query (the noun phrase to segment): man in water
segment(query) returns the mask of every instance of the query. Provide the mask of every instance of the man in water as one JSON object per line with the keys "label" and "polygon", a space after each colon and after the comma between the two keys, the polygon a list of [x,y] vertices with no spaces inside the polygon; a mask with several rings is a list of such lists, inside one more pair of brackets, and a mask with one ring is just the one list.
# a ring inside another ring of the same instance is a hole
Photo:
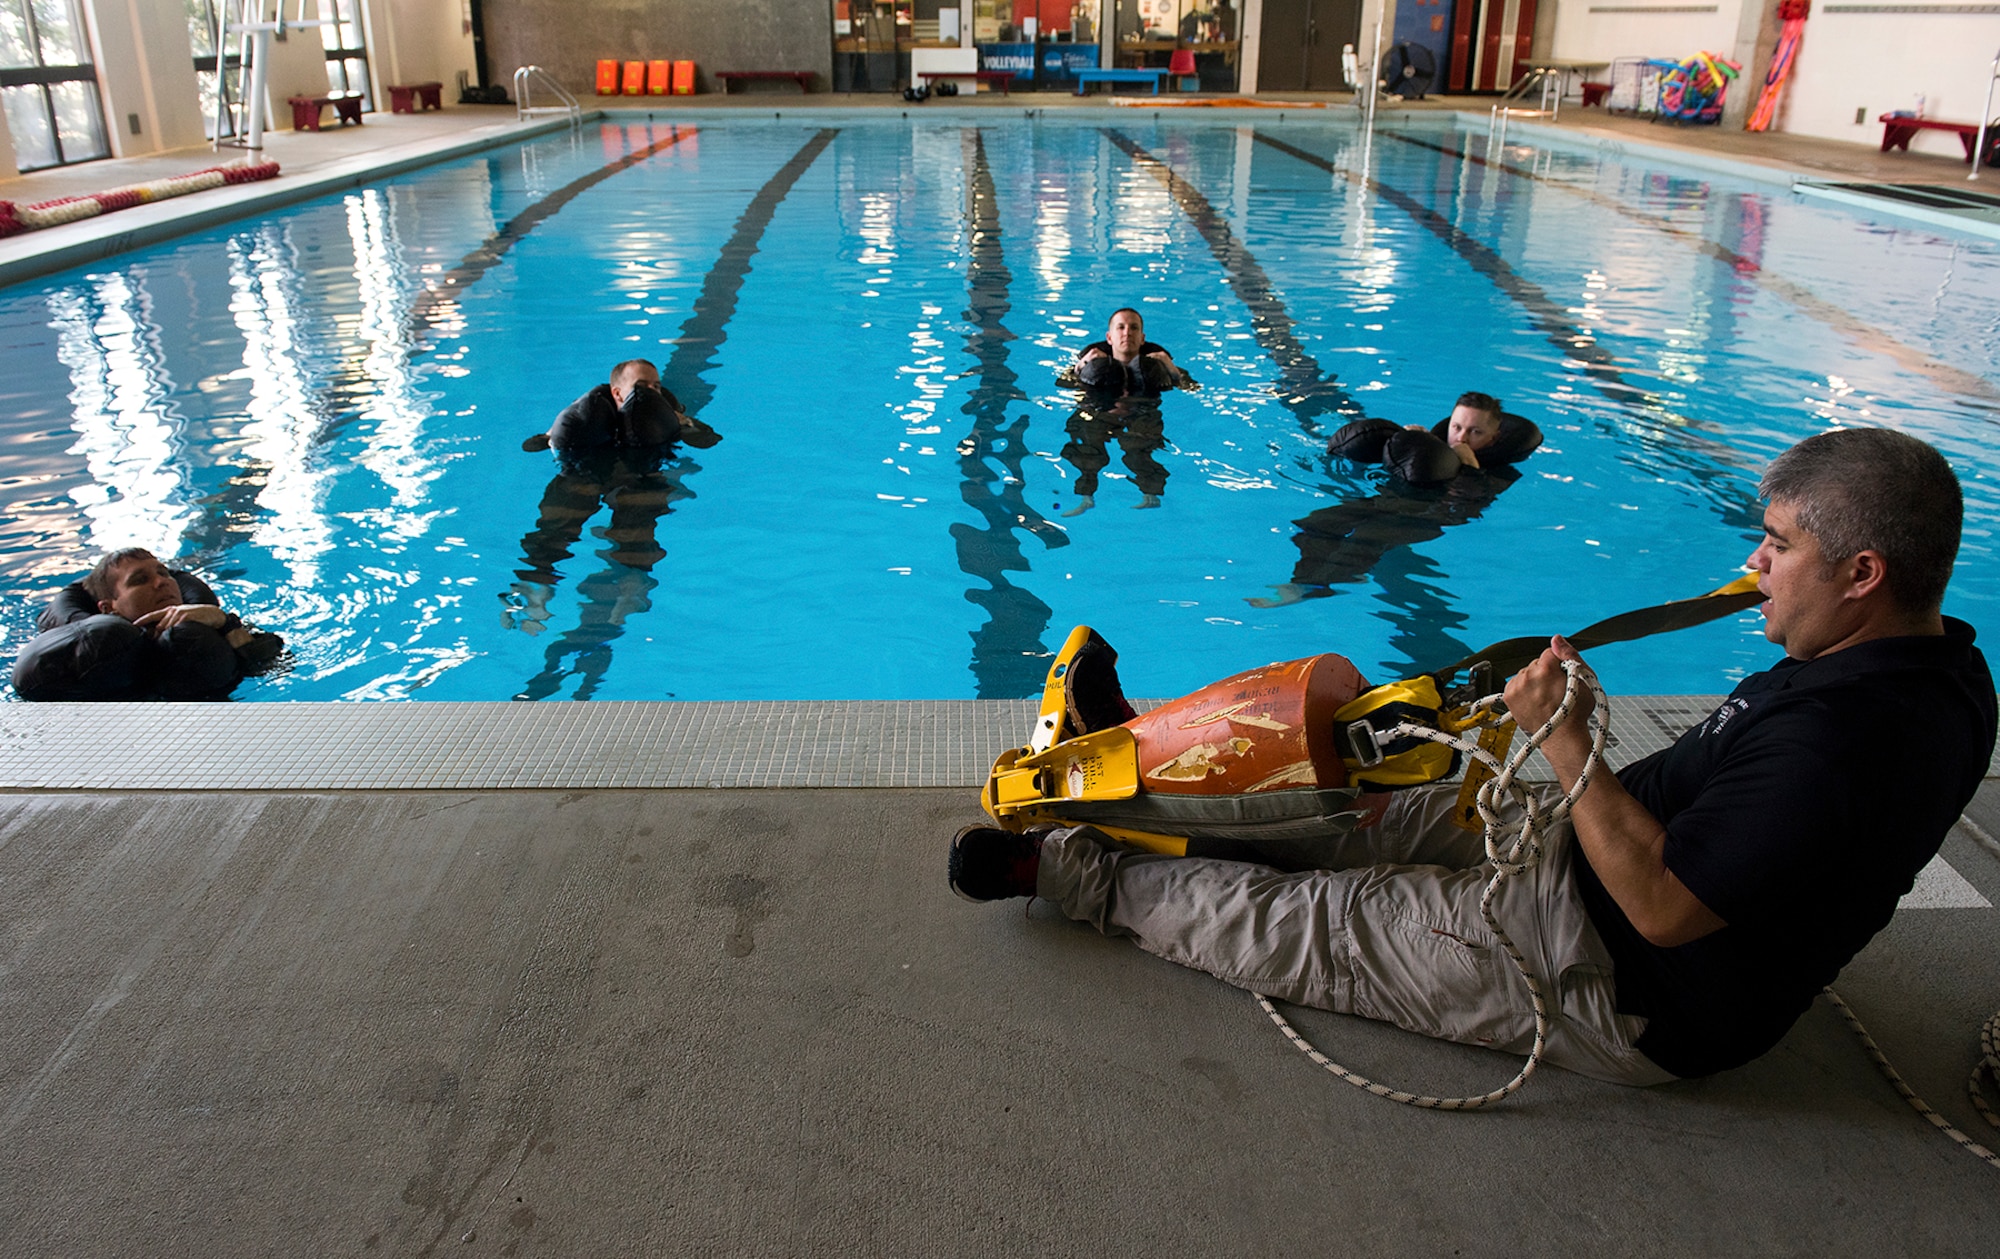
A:
{"label": "man in water", "polygon": [[564,453],[614,449],[648,449],[680,444],[707,449],[722,439],[711,427],[687,414],[674,394],[665,387],[654,364],[642,358],[615,364],[608,383],[597,385],[565,409],[546,433],[533,435],[522,444],[530,452],[553,448]]}
{"label": "man in water", "polygon": [[1089,388],[1120,395],[1154,396],[1175,388],[1192,390],[1199,387],[1189,374],[1178,367],[1164,348],[1145,339],[1142,315],[1132,308],[1122,308],[1112,313],[1105,340],[1087,345],[1077,356],[1075,371],[1078,381]]}
{"label": "man in water", "polygon": [[[1748,560],[1759,577],[1766,636],[1786,659],[1746,680],[1705,720],[1669,747],[1618,772],[1593,774],[1567,822],[1544,833],[1541,861],[1495,893],[1494,910],[1550,999],[1548,1063],[1634,1086],[1711,1074],[1754,1060],[1778,1042],[1819,991],[1885,925],[1980,783],[1996,740],[1995,687],[1970,625],[1940,614],[1962,527],[1962,492],[1947,462],[1924,442],[1886,429],[1821,432],[1783,453],[1763,476],[1764,536]],[[950,847],[950,882],[969,900],[1040,895],[1074,918],[1243,988],[1290,1002],[1382,1019],[1432,1037],[1526,1053],[1535,1031],[1527,990],[1478,908],[1493,871],[1480,838],[1452,823],[1456,786],[1398,792],[1377,825],[1348,833],[1331,868],[1288,874],[1255,865],[1129,851],[1090,827],[1043,827],[1022,836],[984,826],[963,830]],[[1538,729],[1558,708],[1575,650],[1561,638],[1506,685],[1505,702],[1521,730]],[[1566,791],[1591,760],[1585,701],[1540,749]]]}
{"label": "man in water", "polygon": [[[1501,431],[1503,408],[1498,398],[1476,391],[1468,391],[1459,396],[1445,424],[1443,439],[1459,457],[1464,467],[1480,468],[1478,453],[1493,445]],[[1425,426],[1413,424],[1404,426],[1413,431],[1428,432],[1433,430]]]}
{"label": "man in water", "polygon": [[42,631],[17,657],[13,681],[18,694],[29,700],[214,699],[225,695],[243,677],[266,669],[284,648],[282,638],[253,628],[219,606],[214,593],[196,576],[171,570],[148,550],[128,547],[105,555],[85,578],[61,591],[39,620]]}

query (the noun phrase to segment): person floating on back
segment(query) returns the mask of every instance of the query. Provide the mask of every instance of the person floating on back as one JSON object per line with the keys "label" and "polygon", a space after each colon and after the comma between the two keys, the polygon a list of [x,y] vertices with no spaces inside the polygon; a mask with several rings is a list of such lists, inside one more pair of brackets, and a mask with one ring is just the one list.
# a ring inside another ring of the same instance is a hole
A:
{"label": "person floating on back", "polygon": [[1145,339],[1142,316],[1134,309],[1122,308],[1112,313],[1105,340],[1090,344],[1080,351],[1070,373],[1074,383],[1086,389],[1115,396],[1155,396],[1175,388],[1197,390],[1200,385],[1185,371],[1176,365],[1166,349]]}
{"label": "person floating on back", "polygon": [[657,368],[647,360],[635,359],[615,364],[607,384],[599,384],[565,408],[547,432],[536,434],[523,441],[523,450],[534,452],[552,448],[568,456],[615,450],[661,450],[679,443],[706,449],[722,440],[716,430],[686,413],[676,396],[662,384]]}
{"label": "person floating on back", "polygon": [[1382,464],[1407,484],[1426,486],[1444,484],[1469,471],[1493,472],[1522,462],[1540,446],[1543,434],[1531,420],[1505,411],[1497,397],[1470,390],[1458,397],[1450,416],[1427,429],[1420,425],[1398,426],[1384,419],[1359,419],[1341,427],[1329,441],[1328,454],[1358,462]]}
{"label": "person floating on back", "polygon": [[276,660],[285,646],[279,636],[258,630],[221,608],[214,592],[194,574],[170,568],[145,549],[129,548],[107,553],[85,578],[59,592],[37,622],[42,632],[24,647],[14,665],[12,684],[23,699],[33,701],[207,700],[224,698],[243,677],[265,672]]}

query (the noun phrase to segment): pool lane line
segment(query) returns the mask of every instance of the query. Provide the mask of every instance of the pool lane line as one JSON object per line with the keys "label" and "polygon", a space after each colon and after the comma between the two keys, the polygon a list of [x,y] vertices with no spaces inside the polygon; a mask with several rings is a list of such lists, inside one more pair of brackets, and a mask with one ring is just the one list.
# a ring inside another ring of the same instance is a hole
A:
{"label": "pool lane line", "polygon": [[1581,188],[1503,161],[1495,161],[1469,151],[1386,130],[1377,133],[1393,140],[1555,188],[1642,225],[1658,230],[1723,265],[1831,328],[1863,350],[1888,357],[1907,370],[1925,376],[1942,389],[1990,402],[2000,400],[2000,388],[1982,377],[1936,359],[1792,281],[1765,270],[1759,262],[1697,232],[1690,231],[1661,216],[1648,214],[1590,189]]}
{"label": "pool lane line", "polygon": [[[594,484],[560,469],[544,495],[543,519],[522,543],[533,560],[537,535],[547,533],[551,508],[582,496],[570,509],[577,536],[602,504],[611,507],[610,550],[601,552],[604,568],[574,583],[581,601],[578,624],[545,647],[543,667],[514,698],[529,702],[552,697],[568,677],[579,676],[573,699],[591,699],[613,663],[613,645],[624,633],[628,618],[651,610],[651,593],[660,584],[652,568],[668,554],[655,538],[660,517],[673,512],[673,504],[695,496],[684,480],[701,468],[685,455],[659,470],[627,471]],[[838,133],[837,127],[819,130],[752,198],[708,273],[663,375],[691,414],[713,399],[714,391],[701,374],[714,365],[710,356],[722,344],[750,265],[778,205]],[[542,569],[516,573],[523,582],[553,576],[553,560]],[[548,581],[544,605],[558,583]]]}
{"label": "pool lane line", "polygon": [[1344,422],[1365,417],[1367,412],[1340,387],[1334,374],[1325,372],[1293,334],[1296,325],[1263,269],[1204,195],[1169,166],[1116,129],[1105,126],[1101,132],[1143,170],[1160,182],[1208,245],[1239,302],[1251,313],[1253,336],[1280,370],[1280,381],[1275,388],[1279,401],[1295,415],[1304,431],[1317,437],[1322,431],[1316,417],[1332,411]]}
{"label": "pool lane line", "polygon": [[[986,581],[991,589],[968,589],[964,598],[987,611],[989,622],[972,632],[972,669],[979,698],[1012,698],[1038,694],[1053,654],[1042,640],[1054,612],[1042,599],[1006,579],[1007,571],[1031,571],[1015,531],[1022,528],[1052,549],[1070,545],[1068,533],[1026,503],[1024,464],[1033,453],[1024,440],[1028,416],[1007,425],[1008,404],[1027,398],[1008,359],[1015,335],[1004,325],[1011,308],[1011,272],[1005,260],[997,191],[980,129],[970,126],[962,132],[963,166],[969,173],[966,190],[966,226],[969,242],[965,349],[977,363],[978,380],[961,411],[972,418],[972,429],[959,443],[962,500],[986,522],[983,530],[959,520],[949,526],[961,572]],[[999,475],[986,460],[999,462]]]}
{"label": "pool lane line", "polygon": [[[1628,381],[1613,355],[1597,343],[1595,336],[1571,321],[1567,310],[1536,283],[1519,274],[1496,251],[1462,230],[1443,215],[1400,190],[1374,177],[1340,167],[1336,163],[1253,129],[1253,140],[1370,190],[1414,218],[1517,304],[1552,346],[1577,365],[1596,390],[1611,401],[1639,412],[1667,417],[1687,448],[1673,455],[1678,460],[1697,453],[1707,464],[1689,462],[1683,465],[1709,483],[1717,466],[1748,475],[1752,470],[1743,455],[1728,444],[1699,434],[1698,430],[1717,426],[1676,413],[1659,394]],[[1753,530],[1761,527],[1761,508],[1754,496],[1728,492],[1721,485],[1712,485],[1727,521]],[[1671,449],[1663,445],[1650,449],[1653,455],[1668,455]]]}
{"label": "pool lane line", "polygon": [[670,136],[588,173],[524,208],[440,277],[436,285],[426,288],[413,304],[410,318],[417,331],[426,331],[439,321],[442,307],[456,306],[464,290],[479,280],[528,234],[582,193],[609,178],[695,135],[697,128],[675,125]]}
{"label": "pool lane line", "polygon": [[697,414],[715,395],[704,374],[716,365],[713,356],[726,339],[728,325],[735,312],[738,296],[774,212],[798,180],[834,140],[839,128],[824,128],[817,131],[757,192],[738,220],[715,265],[709,271],[667,363],[660,373],[691,415]]}

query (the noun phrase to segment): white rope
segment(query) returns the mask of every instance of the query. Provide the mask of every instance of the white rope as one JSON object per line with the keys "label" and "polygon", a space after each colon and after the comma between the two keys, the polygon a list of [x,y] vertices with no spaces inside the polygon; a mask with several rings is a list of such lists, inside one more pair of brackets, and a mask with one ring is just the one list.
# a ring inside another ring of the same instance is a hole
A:
{"label": "white rope", "polygon": [[[1895,1090],[1924,1118],[1951,1140],[1989,1165],[2000,1167],[2000,1156],[1953,1125],[1916,1094],[1891,1064],[1850,1006],[1829,986],[1822,993],[1858,1038],[1865,1053]],[[2000,1054],[1996,1054],[1996,1045],[2000,1045],[2000,1012],[1995,1012],[1981,1028],[1981,1058],[1970,1075],[1967,1086],[1973,1105],[1990,1125],[2000,1129],[2000,1120],[1981,1093],[1982,1079],[2000,1089]]]}
{"label": "white rope", "polygon": [[[1296,1031],[1265,995],[1252,994],[1275,1025],[1303,1054],[1336,1077],[1376,1095],[1414,1107],[1462,1111],[1478,1109],[1504,1100],[1522,1087],[1537,1068],[1546,1044],[1549,1021],[1543,988],[1493,910],[1494,897],[1507,879],[1530,871],[1541,858],[1543,830],[1564,820],[1587,788],[1595,768],[1600,765],[1608,727],[1608,700],[1598,680],[1577,661],[1565,661],[1566,683],[1563,698],[1550,718],[1501,762],[1471,740],[1425,726],[1403,723],[1378,736],[1384,744],[1410,736],[1444,744],[1485,765],[1495,775],[1479,791],[1475,802],[1484,826],[1486,852],[1495,869],[1480,899],[1481,914],[1522,977],[1530,995],[1535,1021],[1534,1040],[1524,1065],[1512,1080],[1491,1092],[1475,1096],[1441,1097],[1411,1093],[1379,1084],[1327,1058]],[[1569,718],[1581,687],[1588,686],[1596,703],[1590,715],[1591,751],[1575,784],[1546,813],[1516,777],[1528,758]],[[1468,714],[1473,723],[1490,716],[1501,696],[1491,695],[1477,701]],[[1517,825],[1504,822],[1495,803],[1506,792],[1522,814]]]}

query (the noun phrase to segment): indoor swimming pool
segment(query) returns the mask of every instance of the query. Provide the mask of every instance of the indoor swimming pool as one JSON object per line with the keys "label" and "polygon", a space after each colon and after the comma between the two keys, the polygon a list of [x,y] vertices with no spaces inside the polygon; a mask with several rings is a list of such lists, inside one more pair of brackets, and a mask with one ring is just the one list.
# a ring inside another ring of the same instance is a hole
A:
{"label": "indoor swimming pool", "polygon": [[[1128,693],[1167,696],[1267,661],[1337,650],[1381,681],[1516,634],[1576,629],[1611,613],[1705,592],[1735,577],[1758,535],[1757,472],[1792,441],[1834,425],[1889,424],[1938,445],[1965,481],[1968,526],[1946,611],[2000,634],[1999,500],[1986,451],[2000,426],[2000,245],[1795,196],[1781,187],[1459,128],[1449,115],[1362,132],[1348,112],[1077,110],[999,120],[998,111],[634,115],[440,165],[0,292],[2,651],[17,652],[46,598],[110,547],[143,545],[205,575],[232,609],[290,640],[290,667],[237,688],[241,700],[940,699],[1031,695],[1072,624],[1091,623],[1119,649]],[[1467,389],[1494,393],[1547,436],[1518,479],[1415,492],[1322,453],[1329,433],[1354,416],[1431,424]],[[655,467],[568,470],[520,444],[626,357],[657,361],[667,384],[724,439]],[[1126,304],[1203,386],[1120,428],[1079,412],[1055,375]],[[1755,612],[1592,656],[1613,693],[1714,694],[1775,658]]]}

